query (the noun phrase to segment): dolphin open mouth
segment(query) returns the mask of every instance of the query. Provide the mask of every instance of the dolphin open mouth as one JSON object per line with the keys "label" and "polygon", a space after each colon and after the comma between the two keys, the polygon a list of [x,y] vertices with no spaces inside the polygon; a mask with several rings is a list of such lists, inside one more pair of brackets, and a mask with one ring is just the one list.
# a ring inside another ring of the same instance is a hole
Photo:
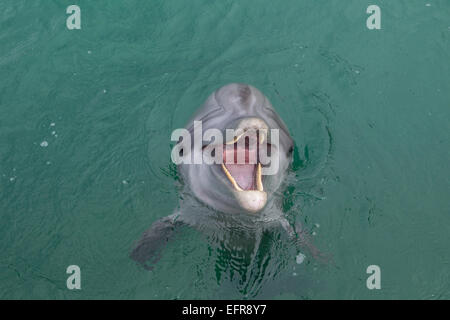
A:
{"label": "dolphin open mouth", "polygon": [[[260,141],[262,143],[261,136],[256,132],[254,141],[257,142],[252,144],[248,135],[243,138],[244,134],[242,134],[224,145],[223,154],[223,162],[221,165],[224,172],[236,191],[250,191],[254,190],[259,191],[264,191],[261,172],[262,166],[259,160],[259,151]],[[241,140],[241,139],[245,139],[245,143]]]}
{"label": "dolphin open mouth", "polygon": [[268,165],[267,156],[270,157],[272,145],[269,142],[269,128],[265,121],[259,118],[252,117],[241,119],[234,130],[234,137],[228,140],[223,144],[221,168],[228,181],[231,183],[231,190],[240,208],[251,213],[256,213],[263,209],[267,203],[268,195],[263,186],[263,168]]}

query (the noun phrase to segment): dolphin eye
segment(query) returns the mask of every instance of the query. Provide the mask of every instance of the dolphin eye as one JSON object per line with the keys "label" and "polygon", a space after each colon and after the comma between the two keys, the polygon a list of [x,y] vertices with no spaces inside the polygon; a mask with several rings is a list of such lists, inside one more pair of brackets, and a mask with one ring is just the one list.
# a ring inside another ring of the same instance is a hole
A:
{"label": "dolphin eye", "polygon": [[293,150],[293,146],[291,146],[288,151],[288,155],[292,154]]}

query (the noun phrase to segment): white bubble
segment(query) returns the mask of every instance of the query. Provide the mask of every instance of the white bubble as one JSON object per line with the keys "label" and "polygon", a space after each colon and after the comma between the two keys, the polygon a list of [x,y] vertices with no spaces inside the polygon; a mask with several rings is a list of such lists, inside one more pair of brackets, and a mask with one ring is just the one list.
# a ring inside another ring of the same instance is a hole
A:
{"label": "white bubble", "polygon": [[105,89],[104,88],[103,93],[107,93],[107,90]]}
{"label": "white bubble", "polygon": [[52,127],[54,127],[56,125],[53,121],[50,125]]}
{"label": "white bubble", "polygon": [[320,224],[316,223],[315,222],[315,227],[318,228],[320,228]]}
{"label": "white bubble", "polygon": [[129,184],[128,183],[128,181],[124,180],[121,182],[125,185]]}
{"label": "white bubble", "polygon": [[429,3],[427,3],[426,6],[429,7],[432,5]]}
{"label": "white bubble", "polygon": [[90,50],[88,50],[87,53],[90,54],[93,52]]}
{"label": "white bubble", "polygon": [[16,178],[17,177],[12,177],[8,180],[11,182],[13,182]]}
{"label": "white bubble", "polygon": [[318,234],[316,232],[312,232],[312,235],[315,236]]}
{"label": "white bubble", "polygon": [[40,144],[41,147],[48,147],[48,142],[46,141],[42,141]]}
{"label": "white bubble", "polygon": [[50,165],[51,163],[52,162],[48,161],[47,160],[46,165]]}
{"label": "white bubble", "polygon": [[302,264],[304,261],[306,257],[304,254],[300,253],[296,256],[296,263],[298,264]]}
{"label": "white bubble", "polygon": [[56,131],[52,131],[51,134],[54,135],[56,134]]}

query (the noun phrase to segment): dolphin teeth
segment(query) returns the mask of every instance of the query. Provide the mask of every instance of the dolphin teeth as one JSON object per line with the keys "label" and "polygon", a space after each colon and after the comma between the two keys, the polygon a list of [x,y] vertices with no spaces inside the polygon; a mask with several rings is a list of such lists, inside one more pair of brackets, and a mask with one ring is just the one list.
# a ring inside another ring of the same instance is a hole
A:
{"label": "dolphin teeth", "polygon": [[227,168],[226,168],[224,164],[222,164],[222,168],[224,171],[227,177],[231,182],[236,189],[236,190],[241,191],[243,191],[243,189],[239,187],[239,186],[236,182],[235,180],[229,172]]}
{"label": "dolphin teeth", "polygon": [[261,163],[258,163],[256,175],[256,182],[257,190],[259,191],[263,191],[262,177],[261,174]]}
{"label": "dolphin teeth", "polygon": [[258,138],[259,136],[259,141],[258,141],[260,145],[266,140],[267,136],[267,129],[259,129],[258,131],[259,133]]}
{"label": "dolphin teeth", "polygon": [[[265,128],[261,129],[257,129],[259,133],[258,134],[258,143],[261,145],[267,138],[267,129],[263,129]],[[226,145],[230,145],[235,143],[239,141],[242,137],[244,135],[248,132],[248,130],[244,130],[243,132],[235,136],[234,137],[234,138],[229,141],[225,142]]]}
{"label": "dolphin teeth", "polygon": [[[261,163],[258,163],[256,173],[256,183],[257,191],[261,191],[262,192],[264,191],[262,181],[261,167]],[[227,177],[230,181],[234,187],[237,191],[244,191],[237,183],[224,164],[221,165],[221,166]]]}
{"label": "dolphin teeth", "polygon": [[236,143],[245,133],[245,131],[240,134],[234,137],[233,140],[227,142],[224,144],[228,145]]}
{"label": "dolphin teeth", "polygon": [[259,138],[259,143],[260,145],[264,143],[263,142],[265,141],[265,136],[264,135],[260,135]]}

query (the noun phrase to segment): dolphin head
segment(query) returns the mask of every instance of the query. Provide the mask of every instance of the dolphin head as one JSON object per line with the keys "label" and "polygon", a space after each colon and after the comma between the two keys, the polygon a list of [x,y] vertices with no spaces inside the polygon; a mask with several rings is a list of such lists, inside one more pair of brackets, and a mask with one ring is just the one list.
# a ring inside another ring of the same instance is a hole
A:
{"label": "dolphin head", "polygon": [[[181,147],[175,152],[192,161],[179,164],[179,169],[184,181],[195,197],[208,206],[225,213],[236,213],[243,212],[255,214],[261,211],[278,188],[292,159],[293,141],[285,125],[268,100],[259,90],[249,85],[232,83],[219,89],[209,96],[206,101],[189,122],[186,128],[190,138],[185,137],[176,145]],[[186,145],[182,142],[191,142]]]}

